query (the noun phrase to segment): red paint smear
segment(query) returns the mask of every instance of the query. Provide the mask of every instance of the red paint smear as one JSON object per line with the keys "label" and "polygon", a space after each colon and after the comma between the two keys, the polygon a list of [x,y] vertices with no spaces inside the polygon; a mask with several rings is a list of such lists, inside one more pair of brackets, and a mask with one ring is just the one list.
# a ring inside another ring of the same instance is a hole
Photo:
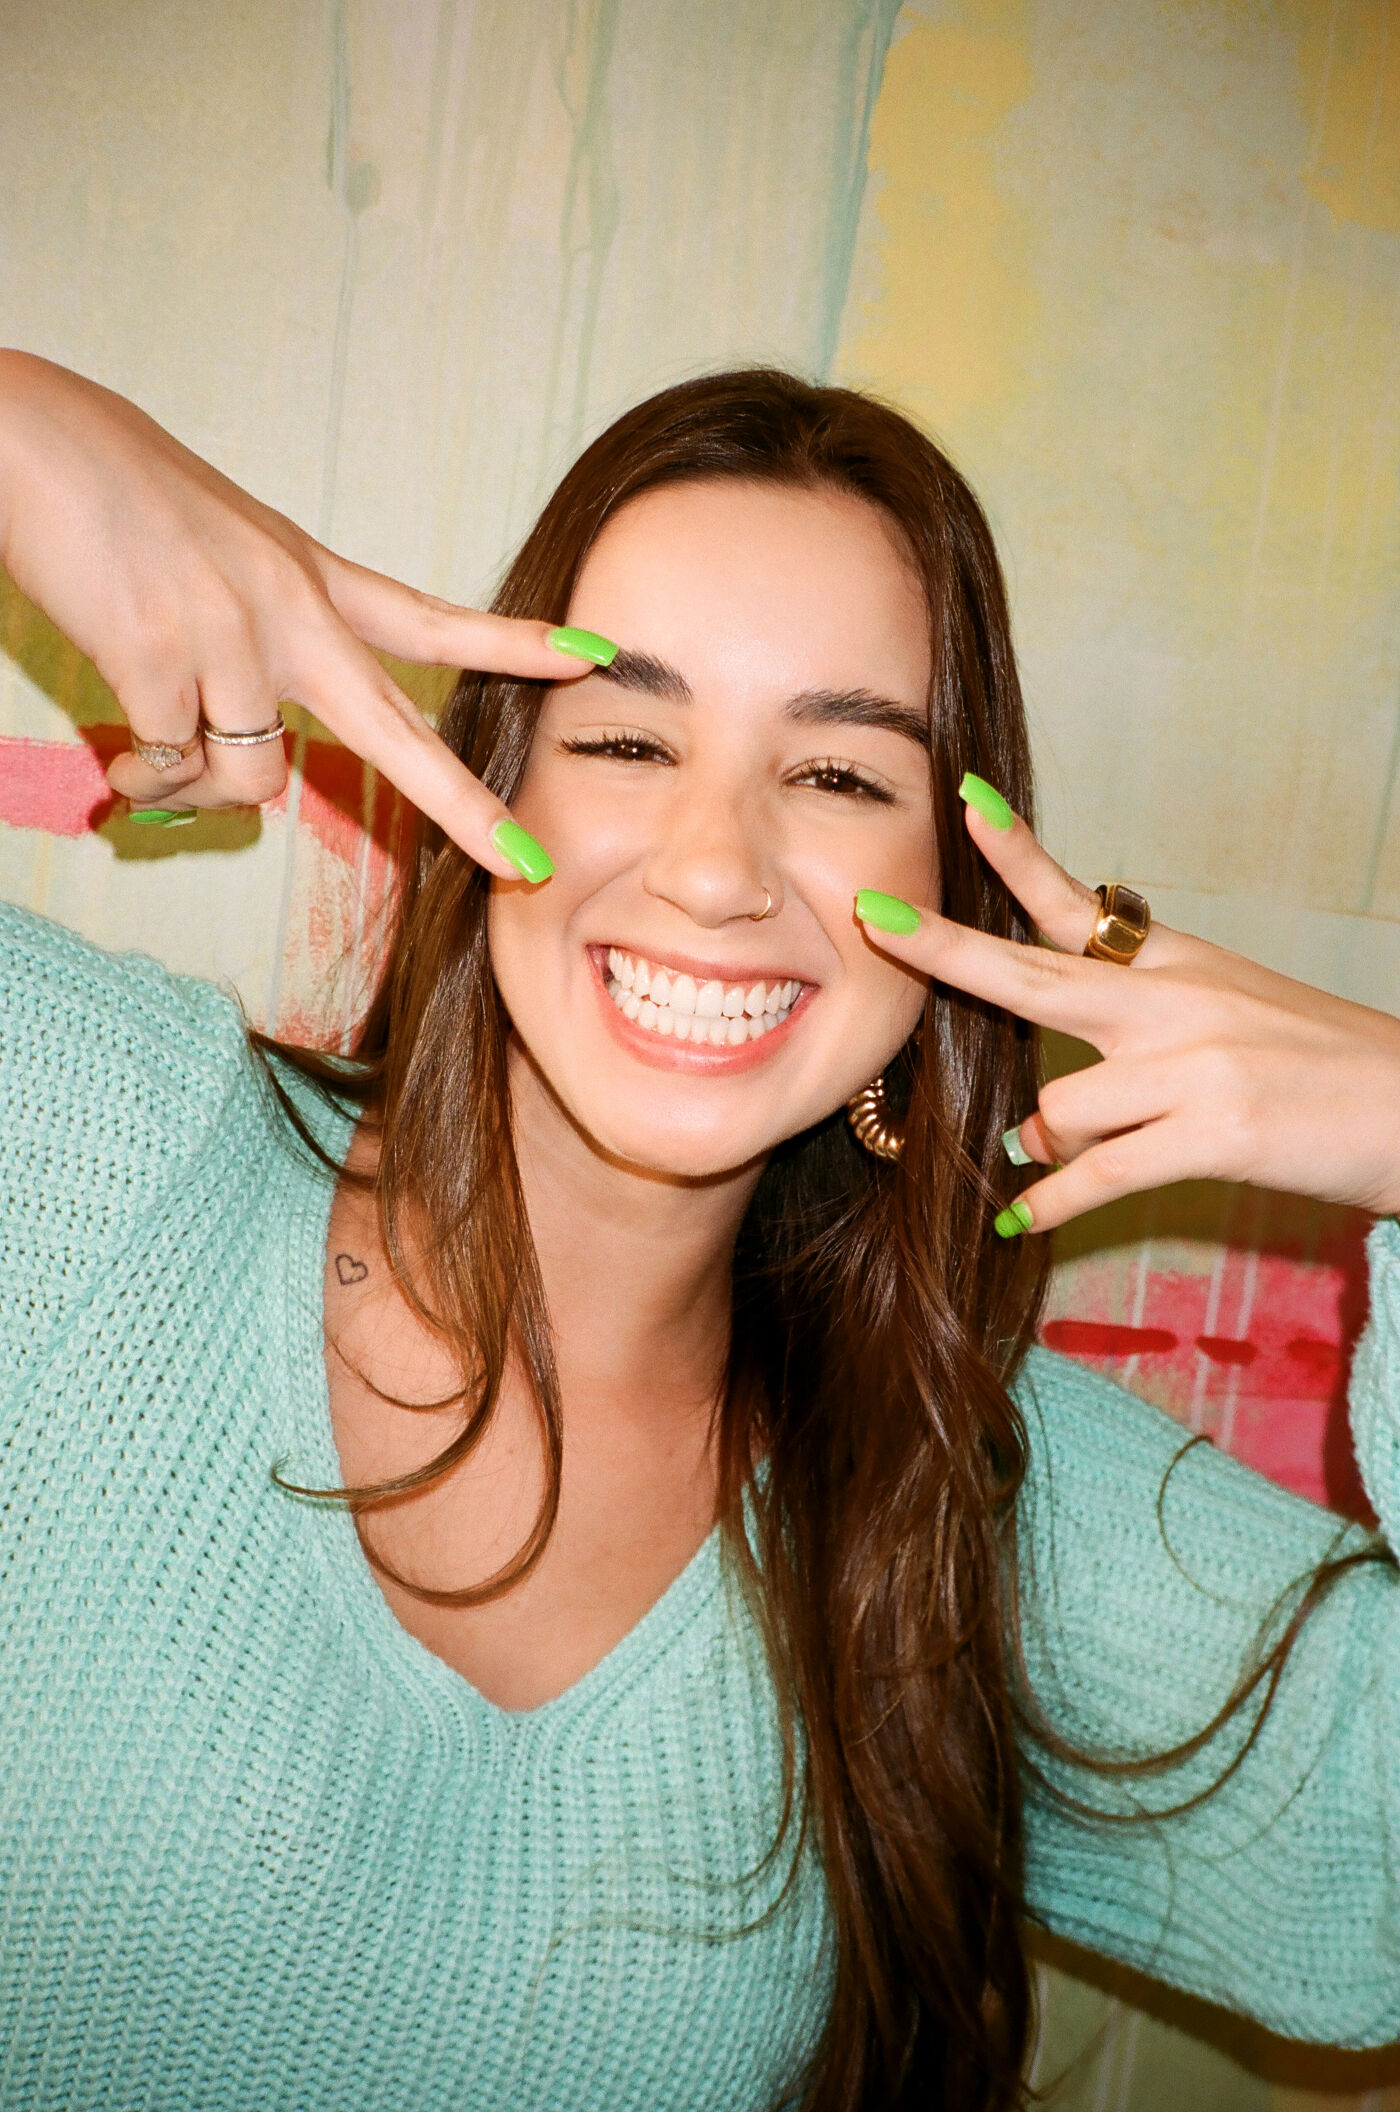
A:
{"label": "red paint smear", "polygon": [[1070,1355],[1126,1356],[1169,1351],[1177,1347],[1178,1336],[1168,1330],[1072,1319],[1046,1321],[1042,1329],[1042,1338],[1048,1347]]}
{"label": "red paint smear", "polygon": [[[130,746],[125,727],[96,725],[81,729],[81,739],[73,742],[0,737],[0,823],[75,838],[94,830],[109,818],[116,801],[104,774],[107,765]],[[307,743],[300,814],[313,836],[329,851],[353,866],[360,860],[363,843],[365,764],[339,743],[315,740]],[[371,832],[375,845],[392,857],[400,853],[412,816],[391,785],[380,779],[376,784]],[[285,812],[286,794],[268,804],[267,812]],[[294,744],[290,732],[285,743],[289,761]]]}
{"label": "red paint smear", "polygon": [[1195,1347],[1217,1364],[1246,1368],[1253,1363],[1259,1354],[1258,1345],[1252,1341],[1220,1336],[1198,1335],[1195,1340]]}
{"label": "red paint smear", "polygon": [[1330,1390],[1344,1369],[1345,1359],[1340,1345],[1315,1338],[1295,1337],[1286,1343],[1286,1353],[1298,1366],[1304,1379],[1317,1388]]}

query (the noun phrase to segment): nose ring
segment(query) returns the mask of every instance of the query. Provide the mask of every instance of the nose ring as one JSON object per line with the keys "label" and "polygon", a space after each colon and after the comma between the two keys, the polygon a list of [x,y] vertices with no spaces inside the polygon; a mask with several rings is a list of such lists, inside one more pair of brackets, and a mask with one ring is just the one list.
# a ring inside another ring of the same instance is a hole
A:
{"label": "nose ring", "polygon": [[765,909],[761,912],[749,913],[752,921],[762,921],[774,914],[774,906],[771,891],[765,886],[764,890],[765,898]]}

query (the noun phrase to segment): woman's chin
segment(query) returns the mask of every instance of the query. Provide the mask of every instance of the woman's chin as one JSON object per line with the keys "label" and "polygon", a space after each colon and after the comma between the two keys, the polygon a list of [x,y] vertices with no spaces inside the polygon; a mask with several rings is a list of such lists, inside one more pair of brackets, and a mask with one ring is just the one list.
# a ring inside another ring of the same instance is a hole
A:
{"label": "woman's chin", "polygon": [[659,1179],[687,1182],[723,1181],[761,1163],[779,1140],[776,1136],[735,1137],[710,1135],[678,1136],[675,1131],[640,1123],[634,1119],[590,1125],[593,1140],[605,1156],[623,1166]]}

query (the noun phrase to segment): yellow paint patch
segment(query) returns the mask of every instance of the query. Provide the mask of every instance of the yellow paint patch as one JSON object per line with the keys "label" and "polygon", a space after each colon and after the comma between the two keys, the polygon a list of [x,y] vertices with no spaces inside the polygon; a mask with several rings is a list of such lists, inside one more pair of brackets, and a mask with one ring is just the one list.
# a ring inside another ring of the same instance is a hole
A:
{"label": "yellow paint patch", "polygon": [[1303,8],[1298,57],[1301,93],[1311,151],[1301,177],[1306,191],[1331,209],[1338,221],[1387,232],[1400,232],[1400,11],[1392,0],[1336,0],[1332,7],[1310,5]]}
{"label": "yellow paint patch", "polygon": [[1029,238],[1024,216],[999,191],[994,156],[999,128],[1031,90],[1026,4],[968,5],[954,23],[915,24],[891,51],[872,127],[870,161],[877,228],[874,285],[848,322],[841,365],[852,377],[897,380],[901,400],[944,433],[957,428],[966,414],[1003,401],[1014,388],[1021,350],[1031,337],[1033,307],[1027,261]]}

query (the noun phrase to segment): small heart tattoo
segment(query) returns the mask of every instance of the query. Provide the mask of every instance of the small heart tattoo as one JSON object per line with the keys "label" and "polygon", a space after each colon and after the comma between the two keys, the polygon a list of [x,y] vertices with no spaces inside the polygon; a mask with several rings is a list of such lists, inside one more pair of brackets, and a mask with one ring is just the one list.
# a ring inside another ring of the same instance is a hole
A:
{"label": "small heart tattoo", "polygon": [[335,1266],[338,1279],[342,1286],[348,1286],[366,1279],[369,1272],[367,1263],[354,1258],[347,1253],[339,1253],[335,1258]]}

